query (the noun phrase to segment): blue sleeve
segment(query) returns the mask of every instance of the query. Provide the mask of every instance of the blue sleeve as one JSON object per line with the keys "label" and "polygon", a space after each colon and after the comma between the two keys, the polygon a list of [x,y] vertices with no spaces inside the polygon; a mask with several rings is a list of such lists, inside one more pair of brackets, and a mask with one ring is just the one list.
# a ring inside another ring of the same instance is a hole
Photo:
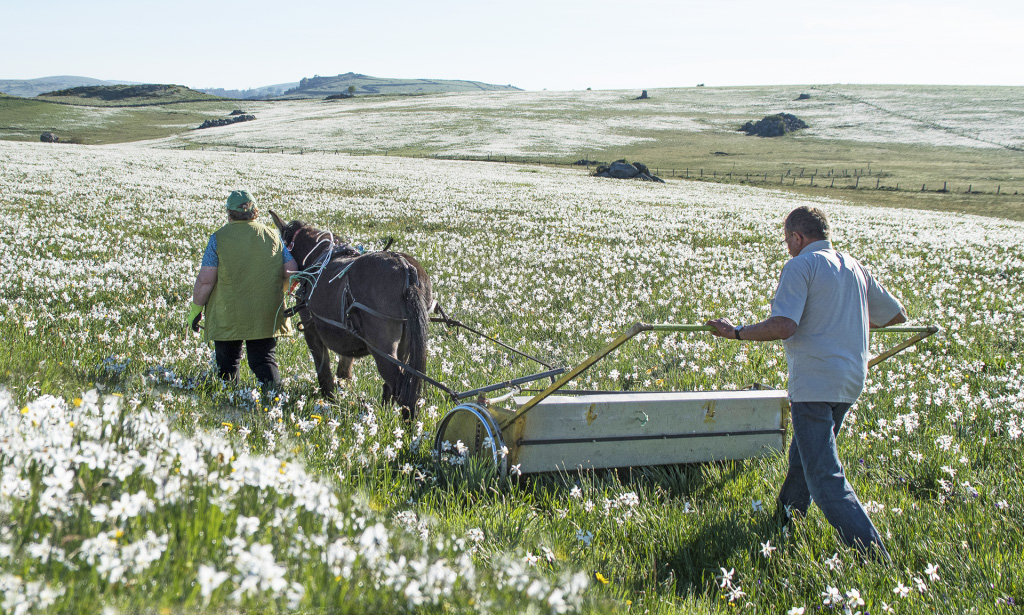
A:
{"label": "blue sleeve", "polygon": [[219,258],[217,252],[217,244],[215,235],[211,235],[203,256],[201,266],[217,267],[219,264]]}
{"label": "blue sleeve", "polygon": [[286,246],[282,242],[283,260],[283,264],[287,264],[289,261],[294,260],[294,258]]}

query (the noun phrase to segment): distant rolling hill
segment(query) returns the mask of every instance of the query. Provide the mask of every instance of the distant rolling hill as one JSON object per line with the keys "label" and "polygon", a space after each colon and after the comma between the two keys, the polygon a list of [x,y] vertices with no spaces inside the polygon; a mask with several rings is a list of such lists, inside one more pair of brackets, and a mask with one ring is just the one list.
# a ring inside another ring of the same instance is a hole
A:
{"label": "distant rolling hill", "polygon": [[107,81],[87,77],[73,76],[51,76],[41,78],[21,80],[12,79],[0,80],[0,92],[14,96],[30,98],[43,93],[84,86],[99,86],[132,84],[136,82],[122,81]]}
{"label": "distant rolling hill", "polygon": [[277,98],[285,99],[294,98],[320,98],[332,95],[349,93],[352,86],[354,95],[377,94],[421,94],[451,92],[508,91],[517,91],[521,89],[510,85],[495,85],[475,81],[455,80],[381,78],[350,72],[331,77],[317,76],[301,79],[297,87],[290,89]]}
{"label": "distant rolling hill", "polygon": [[149,105],[212,100],[219,100],[218,97],[191,89],[181,85],[165,84],[137,84],[129,85],[84,86],[44,93],[37,96],[37,100],[89,106],[126,106]]}

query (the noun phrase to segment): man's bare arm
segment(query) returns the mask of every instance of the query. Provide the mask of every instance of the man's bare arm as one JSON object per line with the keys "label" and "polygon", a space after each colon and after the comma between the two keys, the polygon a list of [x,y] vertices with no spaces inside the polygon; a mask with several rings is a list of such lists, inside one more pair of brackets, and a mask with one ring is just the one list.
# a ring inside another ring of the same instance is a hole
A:
{"label": "man's bare arm", "polygon": [[[760,322],[744,326],[740,334],[742,340],[755,341],[767,341],[788,339],[796,332],[797,324],[791,319],[781,316],[774,316]],[[714,327],[713,335],[729,339],[735,339],[735,327],[726,319],[709,320],[706,324]]]}
{"label": "man's bare arm", "polygon": [[907,313],[905,308],[901,308],[900,314],[898,314],[885,324],[880,326],[873,323],[871,323],[871,328],[876,328],[893,326],[907,322],[908,318]]}

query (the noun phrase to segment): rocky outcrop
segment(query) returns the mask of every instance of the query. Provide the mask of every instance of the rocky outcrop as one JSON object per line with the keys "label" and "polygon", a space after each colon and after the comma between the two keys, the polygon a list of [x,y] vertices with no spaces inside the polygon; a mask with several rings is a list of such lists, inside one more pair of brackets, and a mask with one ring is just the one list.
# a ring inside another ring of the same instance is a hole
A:
{"label": "rocky outcrop", "polygon": [[781,136],[790,132],[802,129],[807,128],[807,124],[794,115],[785,113],[766,116],[757,122],[748,121],[739,130],[745,132],[749,135],[765,137],[772,137]]}
{"label": "rocky outcrop", "polygon": [[242,114],[232,116],[234,117],[215,119],[207,119],[197,128],[202,129],[213,127],[224,126],[236,123],[255,120],[257,116],[246,114]]}
{"label": "rocky outcrop", "polygon": [[647,99],[649,98],[647,90],[643,90],[641,95],[635,98],[634,100],[642,100]]}
{"label": "rocky outcrop", "polygon": [[51,132],[45,132],[41,134],[40,139],[41,142],[50,143],[54,143],[59,142],[59,136]]}
{"label": "rocky outcrop", "polygon": [[811,95],[807,93],[801,93],[797,98],[796,100],[800,101],[801,100],[807,100],[811,98]]}
{"label": "rocky outcrop", "polygon": [[644,181],[651,181],[665,183],[662,179],[652,174],[647,166],[642,163],[628,163],[624,160],[620,160],[608,165],[602,165],[597,167],[594,176],[601,177],[624,179],[638,179]]}

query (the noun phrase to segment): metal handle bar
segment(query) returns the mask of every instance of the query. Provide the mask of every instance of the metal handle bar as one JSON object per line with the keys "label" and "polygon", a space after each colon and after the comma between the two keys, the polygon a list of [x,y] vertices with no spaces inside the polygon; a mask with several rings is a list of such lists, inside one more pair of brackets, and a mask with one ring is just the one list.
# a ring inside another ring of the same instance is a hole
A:
{"label": "metal handle bar", "polygon": [[[524,404],[515,415],[504,421],[500,426],[503,430],[507,426],[527,413],[543,400],[588,369],[627,341],[644,331],[671,332],[694,332],[716,330],[709,325],[661,323],[653,324],[637,322],[599,351],[582,362]],[[870,333],[918,333],[914,337],[882,353],[869,361],[869,368],[879,363],[939,331],[937,326],[916,327],[912,326],[894,326],[870,329]]]}

